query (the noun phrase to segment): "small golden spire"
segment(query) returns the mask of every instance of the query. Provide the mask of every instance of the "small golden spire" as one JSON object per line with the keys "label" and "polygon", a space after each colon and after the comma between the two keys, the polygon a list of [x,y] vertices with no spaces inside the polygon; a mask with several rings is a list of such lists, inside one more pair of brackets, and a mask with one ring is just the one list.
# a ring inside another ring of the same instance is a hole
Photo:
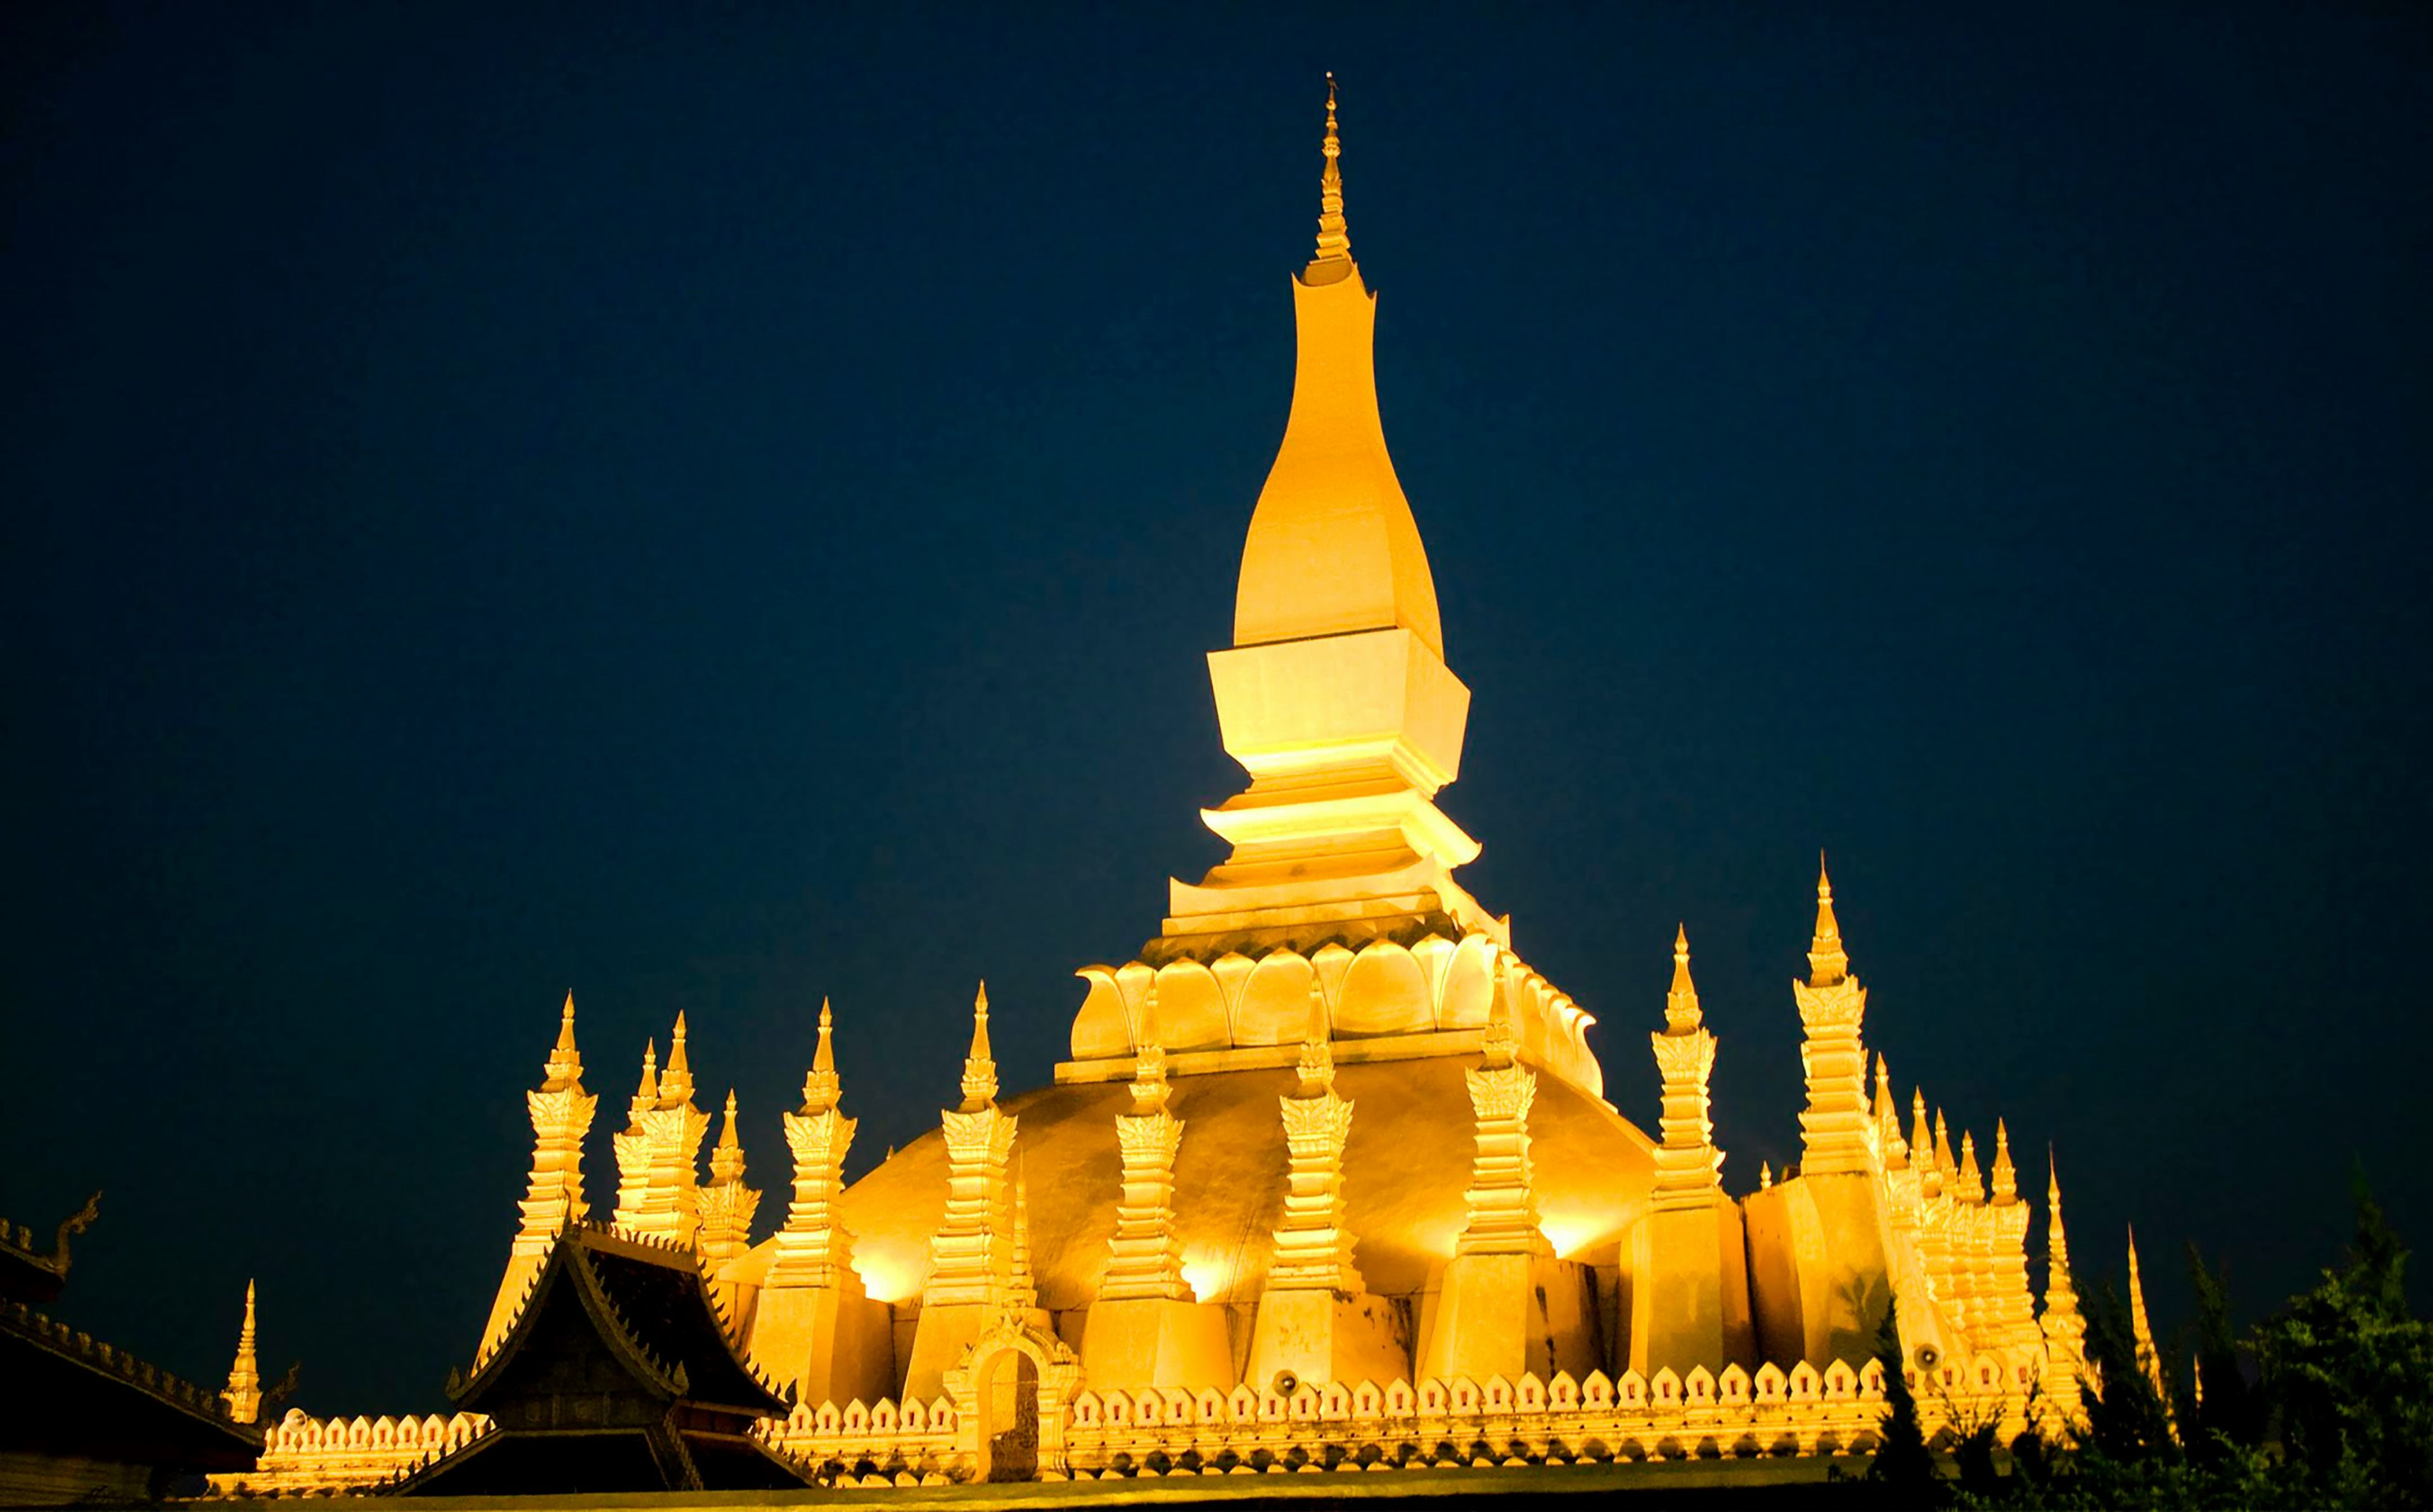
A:
{"label": "small golden spire", "polygon": [[2165,1385],[2161,1362],[2155,1346],[2143,1292],[2133,1224],[2128,1231],[2128,1287],[2135,1362],[2140,1371],[2146,1375],[2159,1398],[2165,1397]]}
{"label": "small golden spire", "polygon": [[256,1310],[255,1282],[249,1278],[238,1347],[226,1388],[220,1393],[232,1421],[248,1424],[257,1420],[264,1397],[256,1351]]}
{"label": "small golden spire", "polygon": [[1964,1131],[1961,1162],[1958,1173],[1959,1190],[1958,1195],[1962,1201],[1971,1203],[1983,1203],[1985,1197],[1982,1176],[1977,1159],[1972,1133]]}
{"label": "small golden spire", "polygon": [[1888,1168],[1901,1169],[1907,1166],[1908,1145],[1902,1136],[1897,1102],[1892,1093],[1887,1059],[1880,1052],[1876,1059],[1875,1112],[1882,1158]]}
{"label": "small golden spire", "polygon": [[962,1112],[975,1113],[994,1102],[999,1085],[988,1033],[988,1007],[984,979],[978,984],[974,1006],[974,1028],[961,1086],[964,1096]]}
{"label": "small golden spire", "polygon": [[1761,1161],[1760,1173],[1761,1190],[1770,1189],[1774,1182],[1774,1178],[1769,1162]]}
{"label": "small golden spire", "polygon": [[730,1088],[725,1099],[722,1133],[711,1156],[710,1166],[713,1182],[732,1182],[740,1180],[744,1172],[744,1160],[738,1134],[737,1124],[738,1111],[736,1092]]}
{"label": "small golden spire", "polygon": [[841,1097],[841,1079],[836,1072],[832,1045],[832,1015],[829,1001],[824,996],[818,1026],[818,1043],[812,1068],[807,1075],[803,1095],[807,1113],[823,1113],[835,1106]]}
{"label": "small golden spire", "polygon": [[672,1028],[672,1047],[659,1086],[662,1106],[674,1106],[690,1102],[694,1088],[694,1081],[689,1070],[687,1044],[688,1031],[686,1014],[681,1010]]}
{"label": "small golden spire", "polygon": [[636,1104],[655,1104],[659,1095],[659,1080],[657,1071],[657,1059],[655,1040],[646,1040],[645,1055],[643,1059],[641,1076],[635,1098]]}
{"label": "small golden spire", "polygon": [[582,1068],[574,1032],[574,1000],[570,989],[564,1003],[560,1031],[545,1066],[544,1091],[557,1091],[579,1082]]}
{"label": "small golden spire", "polygon": [[1488,1066],[1498,1069],[1512,1065],[1516,1058],[1517,1041],[1510,1001],[1507,960],[1499,952],[1488,1022],[1483,1034],[1482,1048]]}
{"label": "small golden spire", "polygon": [[1930,1170],[1934,1165],[1932,1135],[1928,1119],[1927,1105],[1922,1086],[1914,1088],[1912,1106],[1912,1129],[1909,1144],[1917,1164]]}
{"label": "small golden spire", "polygon": [[1336,1072],[1331,1044],[1331,1027],[1324,994],[1322,979],[1313,965],[1310,1004],[1298,1067],[1301,1096],[1314,1096],[1331,1089]]}
{"label": "small golden spire", "polygon": [[1012,1309],[1025,1320],[1037,1306],[1038,1297],[1031,1258],[1027,1180],[1027,1150],[1016,1155],[1013,1189],[1012,1245],[1009,1291]]}
{"label": "small golden spire", "polygon": [[1667,1032],[1676,1035],[1691,1034],[1702,1025],[1702,1011],[1690,970],[1690,955],[1684,924],[1676,926],[1676,938],[1674,949],[1674,969],[1666,1005]]}
{"label": "small golden spire", "polygon": [[1837,984],[1846,977],[1848,961],[1843,946],[1833,905],[1831,886],[1826,869],[1824,853],[1820,851],[1818,879],[1816,888],[1817,912],[1812,945],[1808,955],[1812,967],[1811,987],[1823,987]]}
{"label": "small golden spire", "polygon": [[2017,1201],[2017,1186],[2016,1171],[2008,1145],[2006,1124],[1998,1118],[1996,1152],[1992,1173],[1992,1200],[1998,1204],[2009,1204]]}
{"label": "small golden spire", "polygon": [[2067,1297],[2073,1311],[2075,1306],[2074,1283],[2070,1275],[2067,1241],[2062,1214],[2062,1196],[2058,1181],[2057,1164],[2049,1147],[2049,1195],[2047,1304],[2049,1310],[2055,1305],[2056,1298]]}
{"label": "small golden spire", "polygon": [[1152,977],[1144,1000],[1134,1076],[1131,1088],[1134,1113],[1154,1113],[1164,1108],[1167,1097],[1166,1055],[1161,1041],[1157,1020],[1158,983]]}
{"label": "small golden spire", "polygon": [[1321,212],[1318,224],[1317,251],[1311,266],[1313,273],[1322,264],[1350,263],[1348,230],[1345,217],[1339,160],[1340,147],[1336,115],[1336,82],[1331,71],[1326,75],[1328,90],[1325,130],[1322,149],[1324,161],[1321,182]]}

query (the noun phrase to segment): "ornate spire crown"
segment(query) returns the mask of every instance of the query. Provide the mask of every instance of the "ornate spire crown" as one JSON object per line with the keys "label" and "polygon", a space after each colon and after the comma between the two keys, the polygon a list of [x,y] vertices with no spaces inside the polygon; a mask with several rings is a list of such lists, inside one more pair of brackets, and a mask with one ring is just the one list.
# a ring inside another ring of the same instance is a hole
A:
{"label": "ornate spire crown", "polygon": [[737,1124],[738,1110],[736,1092],[731,1088],[725,1097],[722,1133],[709,1160],[712,1181],[729,1182],[740,1180],[744,1172],[744,1159],[738,1136]]}
{"label": "ornate spire crown", "polygon": [[671,1050],[659,1084],[660,1103],[664,1108],[689,1103],[694,1090],[694,1081],[689,1069],[687,1048],[687,1016],[681,1010],[672,1028]]}
{"label": "ornate spire crown", "polygon": [[978,984],[974,1006],[974,1028],[961,1085],[964,1098],[961,1111],[973,1113],[994,1103],[998,1088],[998,1080],[988,1033],[988,1005],[984,980]]}
{"label": "ornate spire crown", "polygon": [[1702,1011],[1690,970],[1690,953],[1686,938],[1686,925],[1676,926],[1676,938],[1674,949],[1674,970],[1666,1004],[1667,1032],[1676,1035],[1690,1034],[1702,1026]]}
{"label": "ornate spire crown", "polygon": [[255,1282],[249,1278],[247,1288],[245,1309],[238,1347],[227,1385],[219,1395],[228,1405],[230,1419],[242,1423],[251,1423],[257,1420],[264,1397],[258,1367],[256,1341]]}
{"label": "ornate spire crown", "polygon": [[1351,261],[1339,163],[1340,146],[1336,116],[1336,87],[1332,71],[1327,74],[1326,120],[1322,149],[1324,159],[1316,255],[1303,278],[1307,284],[1333,281],[1348,271]]}
{"label": "ornate spire crown", "polygon": [[2062,1196],[2058,1181],[2057,1164],[2049,1147],[2048,1270],[2047,1286],[2048,1305],[2051,1306],[2053,1299],[2066,1294],[2075,1301],[2074,1281],[2070,1273],[2067,1241],[2062,1214]]}
{"label": "ornate spire crown", "polygon": [[1837,984],[1847,977],[1848,960],[1844,950],[1833,906],[1831,885],[1826,869],[1824,854],[1820,851],[1820,866],[1817,886],[1817,913],[1813,936],[1808,956],[1812,968],[1811,986],[1824,987]]}
{"label": "ornate spire crown", "polygon": [[841,1079],[836,1070],[832,1045],[832,1014],[829,1001],[824,996],[818,1025],[818,1043],[812,1066],[806,1078],[803,1094],[806,1113],[816,1114],[836,1107],[841,1098]]}
{"label": "ornate spire crown", "polygon": [[579,1084],[582,1065],[574,1036],[574,1000],[570,989],[564,1003],[560,1032],[545,1065],[544,1092],[553,1092]]}
{"label": "ornate spire crown", "polygon": [[1991,1176],[1992,1198],[1995,1203],[2007,1205],[2017,1201],[2018,1192],[2016,1171],[2008,1144],[2006,1123],[1998,1118],[1996,1153]]}
{"label": "ornate spire crown", "polygon": [[1157,983],[1151,979],[1144,1001],[1134,1075],[1131,1089],[1134,1113],[1153,1113],[1164,1110],[1168,1096],[1165,1053],[1157,1026]]}
{"label": "ornate spire crown", "polygon": [[1488,1022],[1483,1033],[1482,1049],[1488,1067],[1499,1069],[1512,1065],[1516,1058],[1517,1041],[1511,1009],[1506,958],[1499,952]]}
{"label": "ornate spire crown", "polygon": [[655,1107],[659,1096],[659,1081],[655,1040],[647,1040],[639,1083],[634,1100],[638,1108],[647,1105]]}
{"label": "ornate spire crown", "polygon": [[1336,1074],[1331,1045],[1331,1028],[1322,981],[1314,969],[1312,973],[1310,1007],[1298,1068],[1301,1096],[1313,1096],[1330,1091]]}

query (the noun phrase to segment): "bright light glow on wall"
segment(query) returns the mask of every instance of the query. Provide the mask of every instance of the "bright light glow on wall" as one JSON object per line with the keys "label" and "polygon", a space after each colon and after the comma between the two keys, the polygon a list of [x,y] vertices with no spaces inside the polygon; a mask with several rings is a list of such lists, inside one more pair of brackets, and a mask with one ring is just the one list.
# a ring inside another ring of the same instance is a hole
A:
{"label": "bright light glow on wall", "polygon": [[865,1254],[856,1256],[853,1268],[861,1277],[866,1294],[874,1300],[893,1304],[909,1301],[919,1294],[922,1278],[917,1271],[891,1264],[880,1258]]}
{"label": "bright light glow on wall", "polygon": [[1183,1277],[1192,1289],[1196,1300],[1202,1302],[1216,1300],[1233,1282],[1232,1267],[1222,1260],[1213,1257],[1186,1255],[1181,1266]]}
{"label": "bright light glow on wall", "polygon": [[1541,1217],[1540,1228],[1553,1247],[1558,1258],[1569,1259],[1576,1258],[1576,1251],[1585,1247],[1597,1236],[1602,1226],[1591,1219],[1577,1216],[1560,1216],[1548,1215]]}

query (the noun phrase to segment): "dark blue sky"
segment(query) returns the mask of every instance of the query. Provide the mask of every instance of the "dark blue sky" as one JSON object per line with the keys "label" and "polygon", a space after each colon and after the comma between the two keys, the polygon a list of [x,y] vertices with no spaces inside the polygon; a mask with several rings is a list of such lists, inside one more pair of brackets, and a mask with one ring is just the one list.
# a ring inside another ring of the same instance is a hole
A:
{"label": "dark blue sky", "polygon": [[602,1113],[589,1165],[598,1196],[642,1042],[687,1009],[706,1098],[740,1087],[754,1176],[774,1188],[820,995],[833,994],[859,1170],[952,1098],[973,978],[989,977],[1010,1086],[1045,1080],[1080,995],[1073,966],[1126,957],[1218,850],[1194,812],[1232,792],[1200,655],[1228,639],[1238,547],[1290,398],[1290,274],[1313,233],[1321,70],[1341,74],[1352,243],[1375,288],[1386,427],[1434,560],[1451,663],[1475,692],[1464,773],[1443,803],[1488,848],[1465,880],[1592,1012],[1614,1101],[1647,1125],[1672,926],[1686,918],[1711,1026],[1728,1185],[1796,1157],[1796,1012],[1816,848],[1829,846],[1875,1045],[1967,1128],[2059,1148],[2081,1263],[2118,1271],[2122,1223],[2137,1221],[2166,1327],[2182,1315],[2181,1242],[2227,1258],[2245,1312],[2302,1285],[2345,1237],[2347,1173],[2361,1157],[2405,1234],[2433,1244],[2424,944],[2432,912],[2433,419],[2433,34],[2421,8],[1938,15],[1928,7],[1228,12],[1214,22],[947,8],[75,6],[9,8],[0,152],[0,500],[7,1214],[41,1225],[107,1187],[65,1307],[77,1324],[204,1379],[224,1372],[245,1277],[262,1277],[265,1366],[301,1356],[313,1411],[432,1409],[485,1316],[530,1152],[522,1107],[570,984]]}

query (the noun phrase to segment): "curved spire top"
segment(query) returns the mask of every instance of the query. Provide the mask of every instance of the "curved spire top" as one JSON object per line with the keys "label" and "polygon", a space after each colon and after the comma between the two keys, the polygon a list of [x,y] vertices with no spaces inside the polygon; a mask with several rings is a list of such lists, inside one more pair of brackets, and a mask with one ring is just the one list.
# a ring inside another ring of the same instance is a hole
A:
{"label": "curved spire top", "polygon": [[659,1092],[662,1105],[671,1107],[689,1103],[694,1091],[694,1079],[690,1072],[687,1045],[688,1026],[685,1012],[680,1010],[672,1029],[671,1049],[659,1082]]}
{"label": "curved spire top", "polygon": [[1812,966],[1811,986],[1821,987],[1835,985],[1847,977],[1848,961],[1843,944],[1834,909],[1831,885],[1826,869],[1824,853],[1820,850],[1818,881],[1816,886],[1817,910],[1814,930],[1808,957]]}
{"label": "curved spire top", "polygon": [[1348,229],[1344,212],[1335,77],[1331,71],[1327,73],[1327,95],[1319,231],[1308,282],[1332,281],[1318,276],[1323,263],[1350,263]]}
{"label": "curved spire top", "polygon": [[655,1102],[659,1095],[658,1064],[655,1040],[647,1040],[641,1074],[636,1098],[637,1103],[646,1101]]}
{"label": "curved spire top", "polygon": [[998,1079],[988,1032],[988,1004],[983,979],[976,992],[973,1032],[961,1086],[964,1097],[961,1112],[976,1113],[993,1104],[998,1090]]}
{"label": "curved spire top", "polygon": [[1293,397],[1285,436],[1258,502],[1245,545],[1237,590],[1234,644],[1238,647],[1400,627],[1417,636],[1440,661],[1443,654],[1439,611],[1423,544],[1387,452],[1379,412],[1373,361],[1375,305],[1348,250],[1331,80],[1317,254],[1294,281],[1297,353]]}
{"label": "curved spire top", "polygon": [[835,1107],[841,1098],[841,1079],[836,1070],[832,1044],[832,1014],[829,1001],[824,997],[819,1020],[817,1047],[812,1067],[806,1077],[803,1093],[806,1113],[817,1114]]}
{"label": "curved spire top", "polygon": [[574,1036],[574,1004],[570,989],[565,999],[559,1034],[545,1065],[544,1091],[556,1091],[580,1082],[582,1064]]}

